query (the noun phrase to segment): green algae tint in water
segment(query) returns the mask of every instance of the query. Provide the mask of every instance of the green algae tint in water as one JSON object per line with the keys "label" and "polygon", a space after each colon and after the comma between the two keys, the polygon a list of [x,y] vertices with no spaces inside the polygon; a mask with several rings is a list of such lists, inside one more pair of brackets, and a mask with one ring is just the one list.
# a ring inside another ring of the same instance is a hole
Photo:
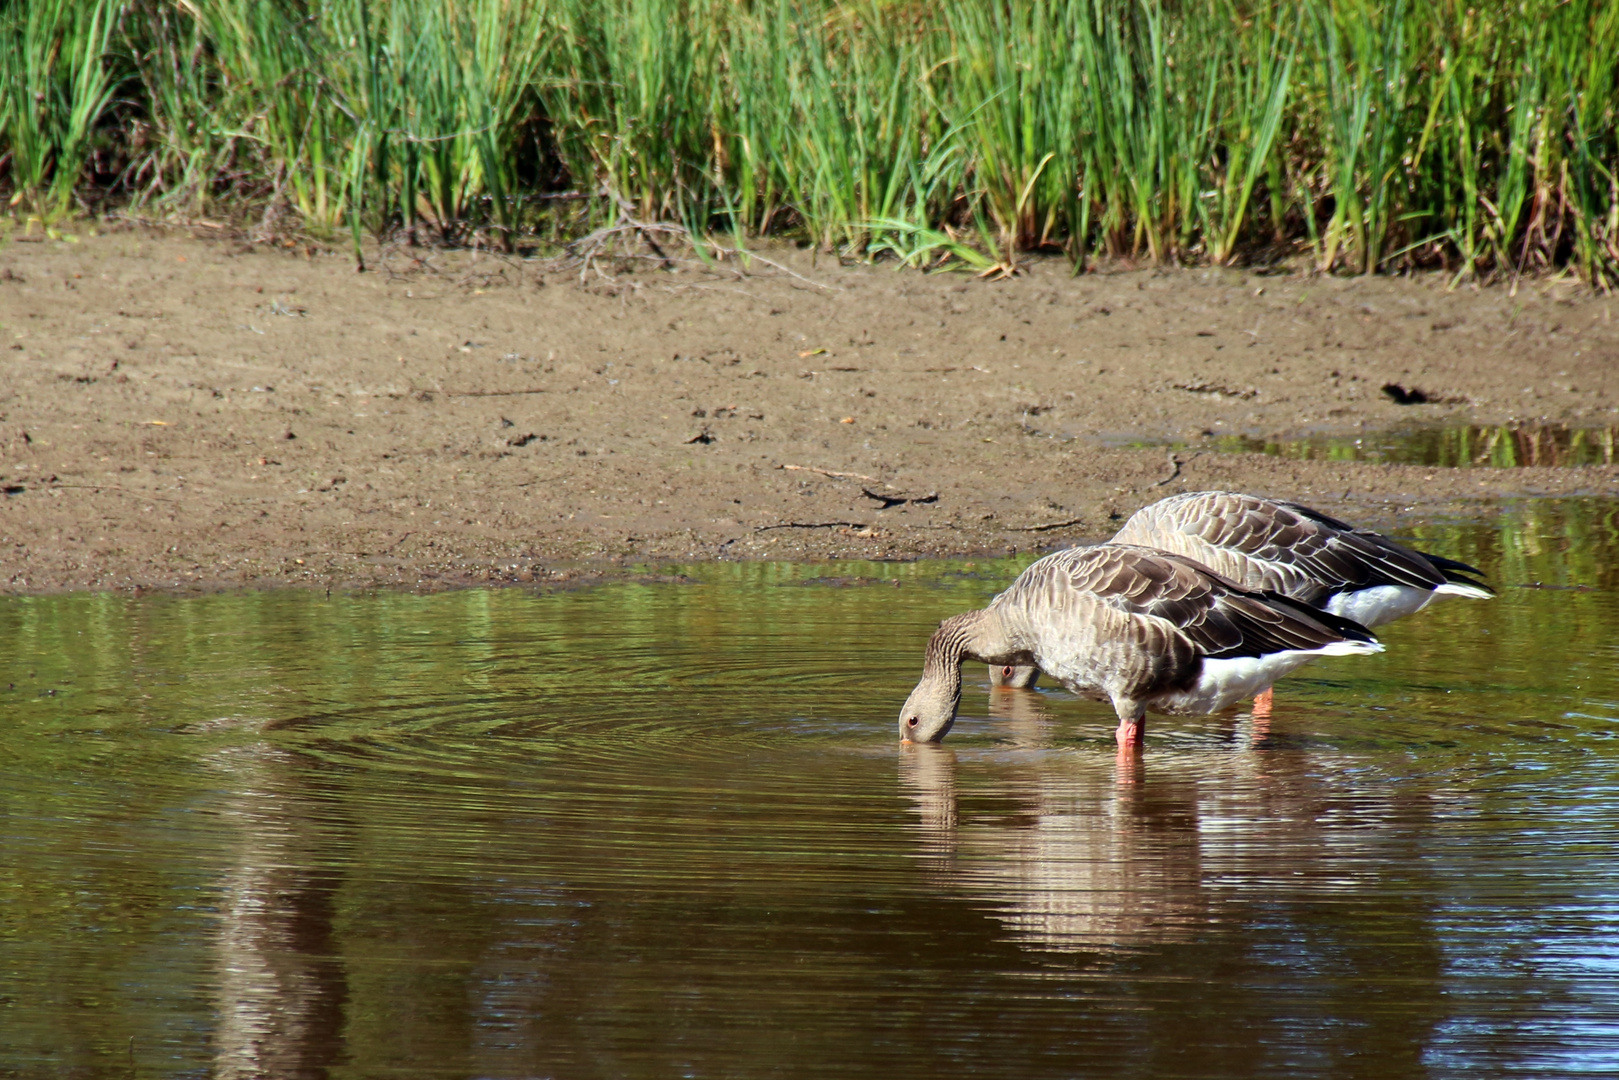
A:
{"label": "green algae tint in water", "polygon": [[[1552,467],[1609,464],[1619,461],[1619,427],[1575,428],[1554,424],[1503,425],[1427,425],[1349,436],[1323,434],[1294,437],[1263,437],[1234,433],[1214,436],[1201,446],[1224,453],[1257,453],[1297,460],[1364,461],[1452,468],[1487,467],[1497,468]],[[1126,440],[1123,445],[1165,445]],[[1186,444],[1176,443],[1176,449],[1187,449]]]}
{"label": "green algae tint in water", "polygon": [[1483,567],[1502,590],[1496,602],[1452,601],[1385,629],[1386,655],[1320,662],[1281,684],[1269,727],[1242,715],[1151,723],[1145,764],[1119,771],[1107,708],[1054,691],[994,697],[970,668],[962,720],[943,748],[900,749],[894,721],[935,618],[983,602],[1017,570],[1013,563],[691,567],[692,584],[620,585],[552,595],[474,591],[429,597],[253,593],[192,599],[77,596],[0,602],[0,1074],[24,1076],[1275,1076],[1611,1076],[1619,1066],[1619,507],[1610,502],[1523,503],[1496,524],[1435,528],[1416,540]]}

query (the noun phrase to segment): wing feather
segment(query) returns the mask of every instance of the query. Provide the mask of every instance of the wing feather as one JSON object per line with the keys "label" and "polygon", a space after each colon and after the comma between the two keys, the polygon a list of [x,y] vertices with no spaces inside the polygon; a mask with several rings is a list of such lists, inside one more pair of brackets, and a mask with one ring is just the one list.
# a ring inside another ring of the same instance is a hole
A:
{"label": "wing feather", "polygon": [[1312,605],[1324,603],[1331,595],[1384,585],[1406,586],[1430,590],[1453,580],[1477,586],[1481,583],[1453,575],[1478,570],[1414,551],[1376,533],[1360,529],[1305,506],[1230,492],[1195,492],[1171,497],[1141,509],[1127,521],[1113,541],[1161,547],[1200,561],[1251,588],[1276,590]]}
{"label": "wing feather", "polygon": [[1035,563],[994,603],[1031,624],[1049,628],[1069,626],[1084,634],[1083,621],[1097,622],[1101,617],[1092,610],[1106,607],[1124,618],[1107,620],[1112,635],[1127,632],[1137,644],[1146,645],[1146,627],[1156,632],[1172,630],[1203,657],[1258,657],[1285,650],[1314,649],[1345,640],[1376,641],[1372,635],[1357,623],[1321,612],[1276,592],[1254,591],[1183,555],[1122,543],[1064,550]]}
{"label": "wing feather", "polygon": [[1482,580],[1483,572],[1469,564],[1424,552],[1423,556],[1442,574],[1449,583],[1467,585],[1478,589],[1490,596],[1496,595],[1496,591]]}

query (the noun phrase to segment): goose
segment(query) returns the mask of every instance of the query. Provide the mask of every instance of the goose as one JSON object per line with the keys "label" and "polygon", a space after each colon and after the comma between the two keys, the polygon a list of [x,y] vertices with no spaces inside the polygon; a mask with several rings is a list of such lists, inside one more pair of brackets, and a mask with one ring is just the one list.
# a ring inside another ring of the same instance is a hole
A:
{"label": "goose", "polygon": [[1121,752],[1142,746],[1146,712],[1202,716],[1249,697],[1314,656],[1376,653],[1383,649],[1371,632],[1352,620],[1314,608],[1279,593],[1247,588],[1186,556],[1136,545],[1112,544],[1058,551],[1033,563],[986,607],[944,620],[927,645],[922,678],[910,694],[898,719],[902,742],[938,742],[951,729],[960,700],[962,660],[971,659],[995,665],[1034,665],[1079,695],[1111,701],[1119,720],[1116,736]]}
{"label": "goose", "polygon": [[[1481,571],[1464,563],[1410,549],[1378,533],[1356,527],[1299,504],[1228,492],[1206,491],[1174,495],[1142,508],[1129,518],[1110,542],[1144,545],[1189,557],[1248,587],[1272,590],[1372,628],[1416,612],[1441,595],[1487,600],[1496,594],[1490,586],[1467,575],[1483,576]],[[990,680],[995,687],[1031,688],[1040,670],[1023,665],[991,665]],[[1270,688],[1258,695],[1261,708],[1269,704]]]}

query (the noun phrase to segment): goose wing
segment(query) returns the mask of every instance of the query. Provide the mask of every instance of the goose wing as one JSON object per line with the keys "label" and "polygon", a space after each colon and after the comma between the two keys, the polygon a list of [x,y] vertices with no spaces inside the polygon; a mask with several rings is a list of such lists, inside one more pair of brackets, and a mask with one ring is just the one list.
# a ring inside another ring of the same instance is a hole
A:
{"label": "goose wing", "polygon": [[[1430,558],[1368,530],[1362,530],[1302,505],[1229,492],[1199,492],[1176,496],[1148,506],[1129,519],[1114,540],[1162,547],[1204,562],[1250,587],[1275,589],[1314,605],[1335,594],[1390,584],[1432,590],[1452,579]],[[1462,564],[1454,564],[1453,572],[1478,572]]]}
{"label": "goose wing", "polygon": [[[1188,641],[1200,655],[1211,658],[1256,657],[1287,650],[1313,650],[1346,640],[1372,642],[1376,639],[1360,624],[1315,609],[1273,591],[1253,591],[1186,556],[1133,545],[1111,544],[1059,552],[1032,565],[995,603],[1016,610],[1035,631],[1108,625],[1114,638],[1127,637],[1136,647],[1165,654],[1182,652],[1169,635]],[[1116,614],[1108,619],[1099,608]]]}
{"label": "goose wing", "polygon": [[1347,536],[1357,551],[1368,550],[1377,552],[1381,559],[1370,564],[1374,575],[1380,570],[1383,576],[1368,581],[1369,585],[1413,583],[1399,576],[1402,571],[1414,572],[1430,566],[1440,580],[1425,575],[1423,580],[1433,587],[1449,583],[1471,586],[1493,597],[1495,590],[1481,580],[1484,572],[1466,563],[1406,547],[1374,531],[1353,526],[1308,507],[1296,503],[1284,502],[1277,505],[1340,536]]}

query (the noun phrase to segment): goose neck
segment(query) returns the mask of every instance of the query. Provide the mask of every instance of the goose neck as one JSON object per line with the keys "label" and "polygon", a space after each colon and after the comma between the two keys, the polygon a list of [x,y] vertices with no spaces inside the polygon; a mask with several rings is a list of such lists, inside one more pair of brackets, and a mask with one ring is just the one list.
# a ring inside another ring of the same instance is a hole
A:
{"label": "goose neck", "polygon": [[929,644],[927,666],[956,670],[965,658],[995,664],[1016,651],[1001,616],[990,607],[964,613],[943,621]]}

